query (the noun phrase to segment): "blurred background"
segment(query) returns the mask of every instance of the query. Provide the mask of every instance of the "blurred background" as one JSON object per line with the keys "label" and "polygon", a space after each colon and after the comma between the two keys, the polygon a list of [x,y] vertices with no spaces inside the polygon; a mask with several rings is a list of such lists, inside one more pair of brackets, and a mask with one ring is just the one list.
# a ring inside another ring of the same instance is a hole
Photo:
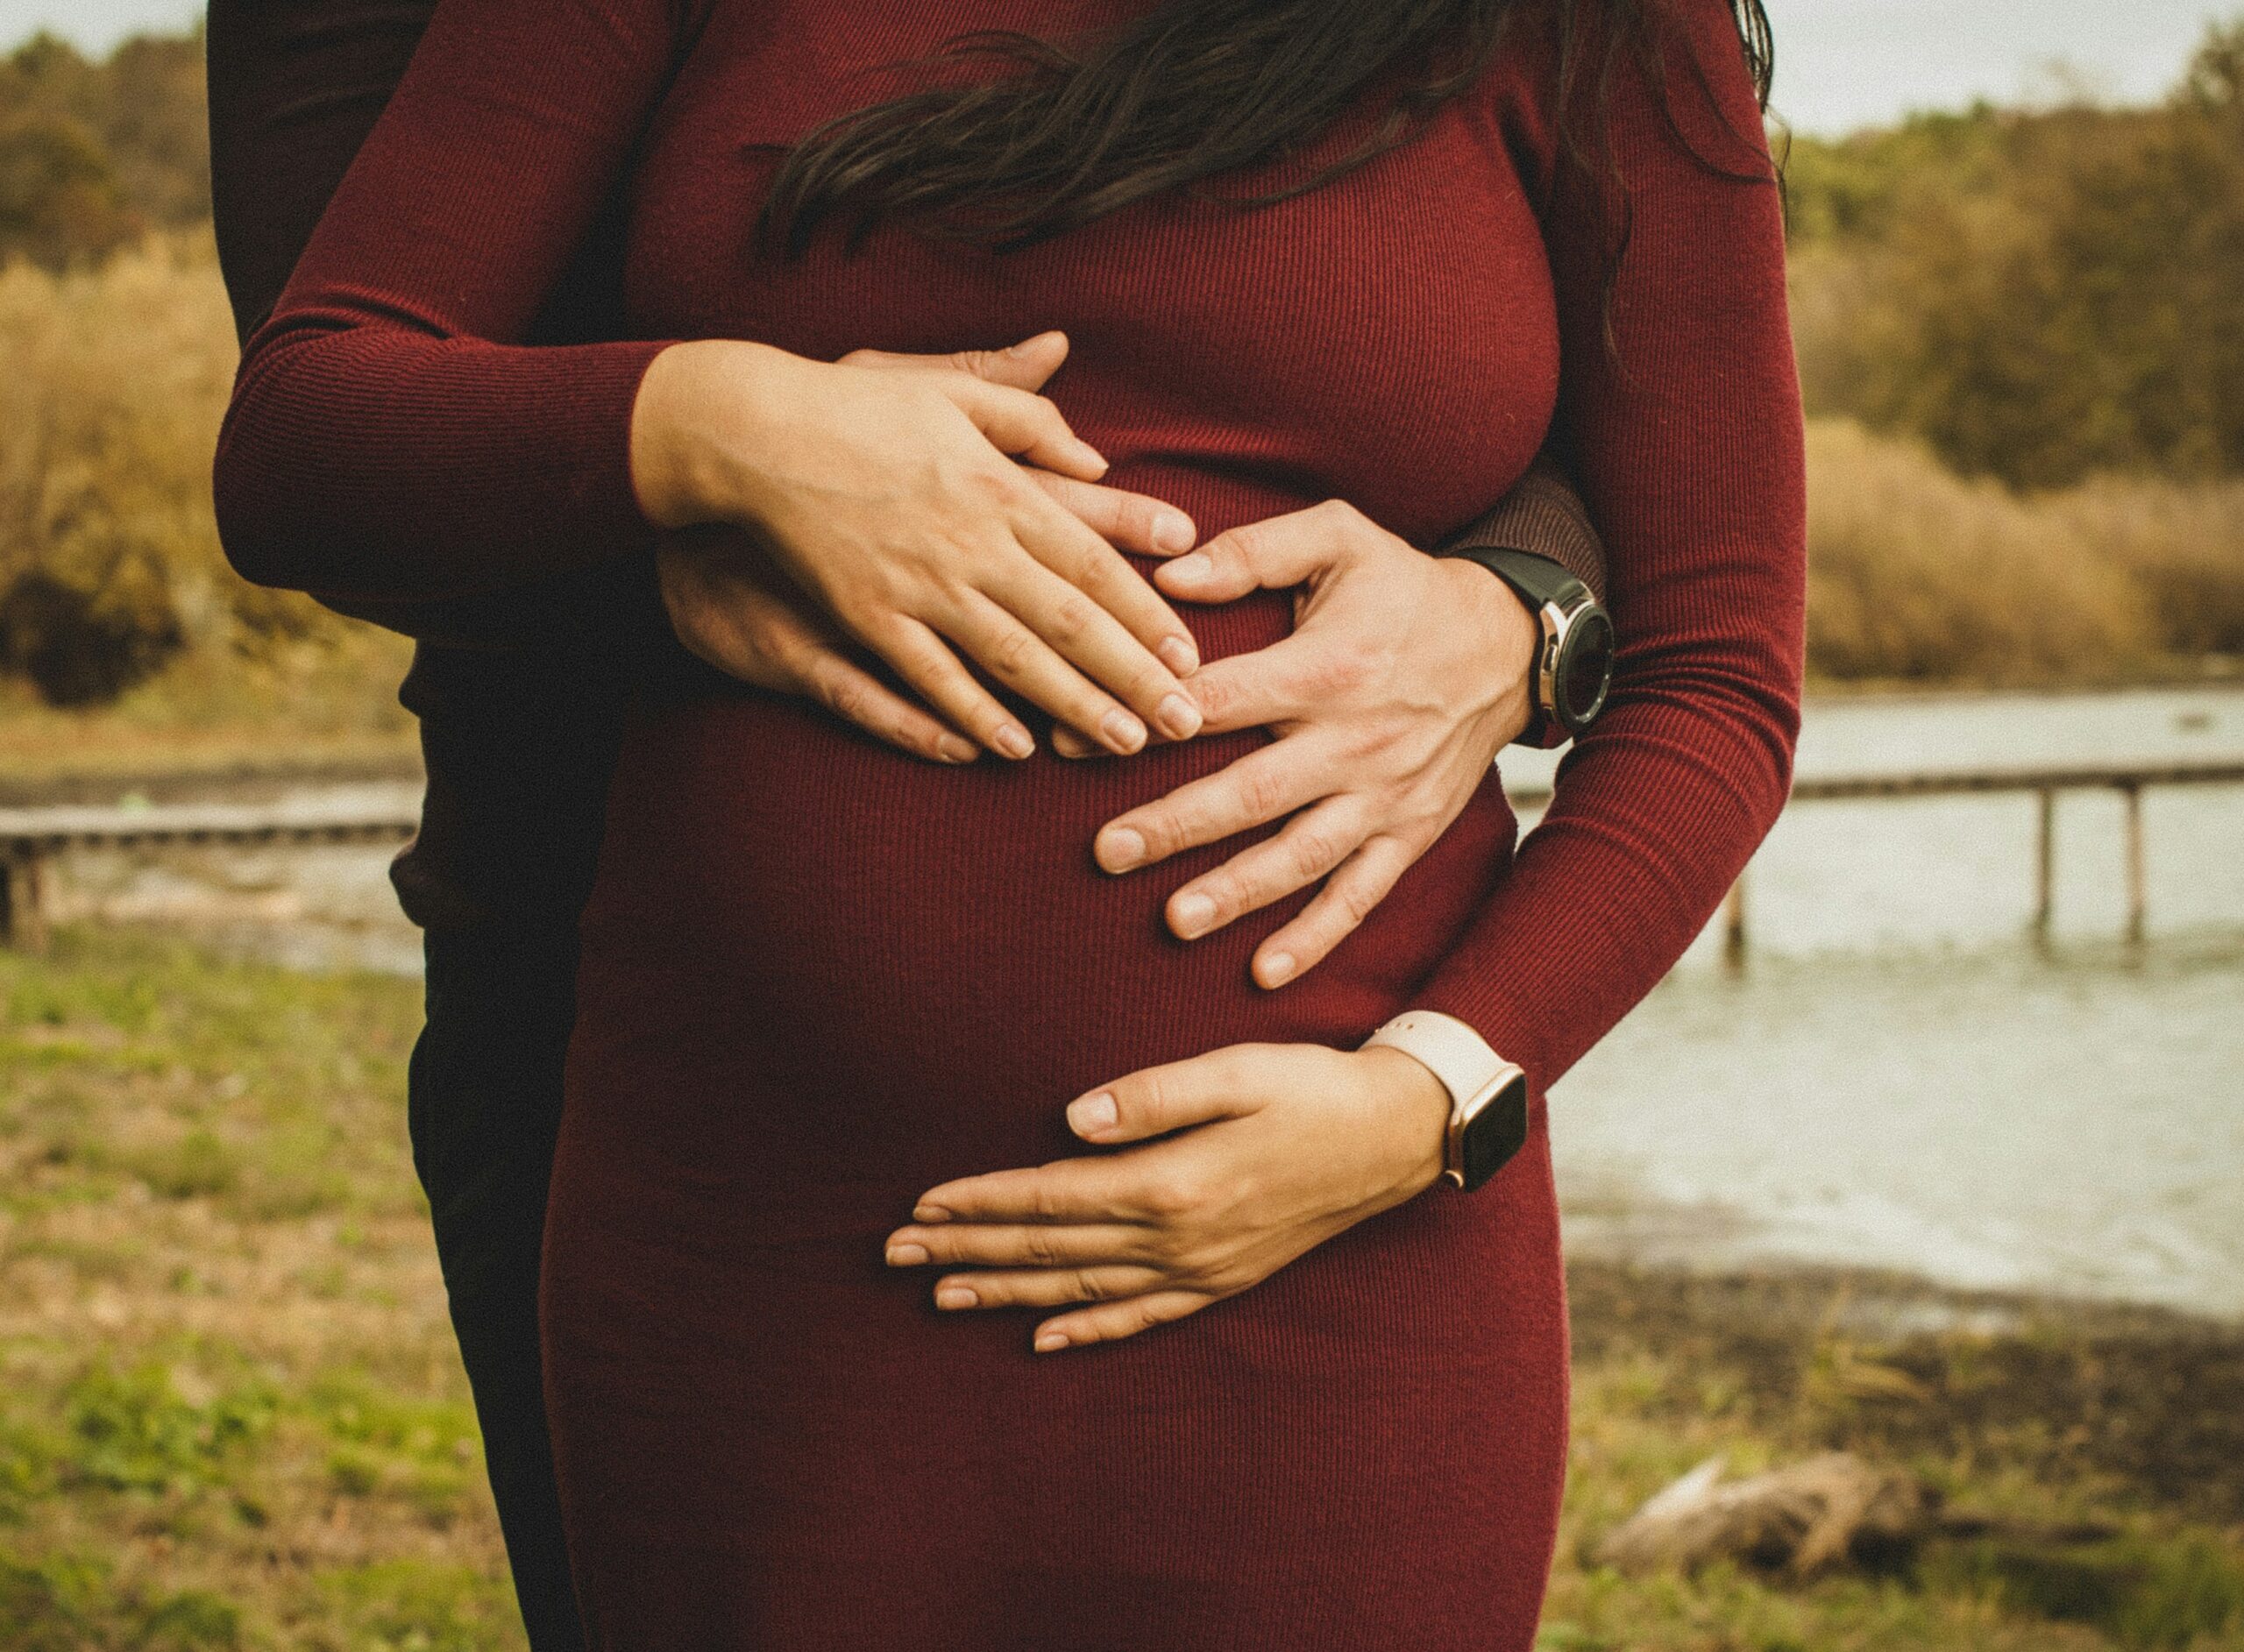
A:
{"label": "blurred background", "polygon": [[[1811,689],[1796,800],[1732,903],[1681,968],[1554,1095],[1577,1353],[1574,1483],[1543,1644],[1550,1648],[2244,1648],[2244,18],[2162,0],[1771,0],[1789,180],[1795,328],[1811,420]],[[0,951],[0,1648],[518,1646],[497,1537],[402,1126],[403,1062],[417,1025],[417,949],[382,876],[418,795],[411,725],[393,699],[404,645],[231,577],[210,526],[207,462],[236,353],[211,253],[197,14],[167,0],[0,0],[0,845],[7,846],[11,945]],[[1786,1568],[1781,1546],[1643,1567],[1609,1541],[1647,1495],[1714,1457],[1736,1479],[1838,1449],[1917,1499],[1900,1535]],[[1518,760],[1505,776],[1530,810],[1549,765]]]}

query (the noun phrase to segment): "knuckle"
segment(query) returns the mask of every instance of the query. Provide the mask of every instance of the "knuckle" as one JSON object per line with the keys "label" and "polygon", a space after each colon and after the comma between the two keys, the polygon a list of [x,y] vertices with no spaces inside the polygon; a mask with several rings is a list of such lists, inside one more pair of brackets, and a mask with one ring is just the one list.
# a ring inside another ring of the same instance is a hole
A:
{"label": "knuckle", "polygon": [[1376,677],[1380,663],[1377,649],[1362,642],[1353,641],[1333,644],[1325,650],[1310,669],[1312,693],[1321,698],[1352,698],[1361,693]]}
{"label": "knuckle", "polygon": [[1034,639],[1029,632],[1017,626],[1009,626],[1001,631],[994,640],[991,648],[990,663],[993,669],[1008,679],[1017,679],[1025,670],[1034,651]]}
{"label": "knuckle", "polygon": [[1294,874],[1304,880],[1322,876],[1336,864],[1339,857],[1339,846],[1324,829],[1300,827],[1289,834],[1289,849]]}
{"label": "knuckle", "polygon": [[1164,1191],[1168,1206],[1166,1214],[1173,1217],[1189,1216],[1199,1210],[1208,1201],[1209,1191],[1198,1173],[1188,1173],[1175,1176],[1167,1183]]}
{"label": "knuckle", "polygon": [[836,670],[827,669],[819,673],[818,686],[820,698],[835,715],[853,722],[863,722],[870,710],[868,690],[862,682]]}
{"label": "knuckle", "polygon": [[1267,820],[1280,812],[1282,805],[1279,776],[1268,767],[1256,767],[1239,776],[1237,781],[1239,798],[1256,820]]}
{"label": "knuckle", "polygon": [[1097,613],[1095,605],[1078,592],[1072,592],[1061,599],[1052,611],[1049,622],[1051,636],[1055,641],[1071,643],[1080,641],[1096,625]]}
{"label": "knuckle", "polygon": [[1091,1301],[1103,1301],[1109,1294],[1103,1280],[1095,1270],[1079,1267],[1070,1271],[1069,1286],[1074,1299]]}

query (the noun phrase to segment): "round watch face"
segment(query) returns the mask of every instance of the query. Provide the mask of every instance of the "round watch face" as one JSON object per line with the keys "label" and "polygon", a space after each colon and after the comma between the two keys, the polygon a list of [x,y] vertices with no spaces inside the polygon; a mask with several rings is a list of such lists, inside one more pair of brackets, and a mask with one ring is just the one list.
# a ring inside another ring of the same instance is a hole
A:
{"label": "round watch face", "polygon": [[1579,615],[1569,630],[1554,676],[1556,711],[1563,726],[1576,733],[1597,716],[1608,688],[1614,663],[1615,638],[1612,624],[1601,609],[1592,608]]}

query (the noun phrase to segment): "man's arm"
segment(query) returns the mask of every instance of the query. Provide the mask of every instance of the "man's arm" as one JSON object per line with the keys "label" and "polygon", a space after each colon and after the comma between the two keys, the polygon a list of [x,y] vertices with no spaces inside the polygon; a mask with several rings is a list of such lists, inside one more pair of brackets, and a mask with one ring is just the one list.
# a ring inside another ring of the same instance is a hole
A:
{"label": "man's arm", "polygon": [[1546,447],[1512,490],[1491,511],[1443,543],[1443,549],[1475,548],[1510,549],[1539,555],[1556,562],[1585,584],[1601,603],[1606,593],[1606,567],[1601,540],[1574,485]]}

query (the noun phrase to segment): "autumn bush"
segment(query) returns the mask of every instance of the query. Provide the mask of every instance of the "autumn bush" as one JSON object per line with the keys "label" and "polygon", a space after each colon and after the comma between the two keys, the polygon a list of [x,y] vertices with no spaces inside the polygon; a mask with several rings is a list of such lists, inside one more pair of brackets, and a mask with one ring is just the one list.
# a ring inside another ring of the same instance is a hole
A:
{"label": "autumn bush", "polygon": [[1917,443],[1871,435],[1848,420],[1816,420],[1809,429],[1810,668],[1821,679],[2027,685],[2120,681],[2188,668],[2208,656],[2244,655],[2244,482],[2188,485],[2141,478],[2100,477],[2075,487],[2022,496],[1992,480],[1958,478]]}
{"label": "autumn bush", "polygon": [[254,660],[295,642],[315,641],[336,624],[306,599],[256,589],[238,579],[223,561],[209,505],[209,463],[238,352],[207,237],[167,234],[96,266],[54,274],[20,260],[0,273],[0,354],[11,369],[0,386],[0,670],[30,680],[50,704],[84,706],[113,699],[188,650],[222,650]]}

